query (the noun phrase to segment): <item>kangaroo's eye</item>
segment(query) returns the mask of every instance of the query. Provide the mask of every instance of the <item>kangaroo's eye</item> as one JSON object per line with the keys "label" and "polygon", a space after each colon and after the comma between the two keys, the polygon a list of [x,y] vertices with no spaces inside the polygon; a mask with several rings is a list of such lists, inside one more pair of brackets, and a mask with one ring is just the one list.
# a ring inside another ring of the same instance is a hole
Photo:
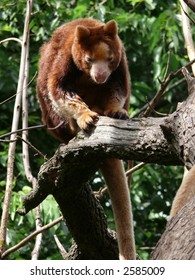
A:
{"label": "kangaroo's eye", "polygon": [[85,59],[86,62],[88,63],[92,63],[93,61],[91,57],[90,56],[86,56]]}
{"label": "kangaroo's eye", "polygon": [[112,56],[111,55],[108,59],[108,62],[113,62],[114,61],[114,57]]}

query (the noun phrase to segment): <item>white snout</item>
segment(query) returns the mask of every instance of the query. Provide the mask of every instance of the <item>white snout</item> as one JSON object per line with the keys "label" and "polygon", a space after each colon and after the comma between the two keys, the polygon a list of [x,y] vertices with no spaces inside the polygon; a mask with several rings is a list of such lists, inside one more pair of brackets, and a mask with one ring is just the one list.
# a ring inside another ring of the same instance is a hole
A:
{"label": "white snout", "polygon": [[111,74],[111,70],[109,69],[108,64],[107,62],[97,62],[93,64],[90,71],[90,74],[92,78],[96,83],[101,84],[105,83],[110,75]]}

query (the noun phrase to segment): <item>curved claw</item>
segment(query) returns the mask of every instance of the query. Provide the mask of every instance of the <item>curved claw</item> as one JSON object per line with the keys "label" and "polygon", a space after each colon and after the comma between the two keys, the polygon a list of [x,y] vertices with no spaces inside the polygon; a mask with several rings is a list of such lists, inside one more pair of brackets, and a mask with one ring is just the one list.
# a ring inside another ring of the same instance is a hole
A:
{"label": "curved claw", "polygon": [[118,119],[122,119],[124,120],[129,119],[129,118],[128,114],[126,110],[122,108],[122,109],[115,111],[110,111],[106,112],[106,113],[105,115],[109,117]]}

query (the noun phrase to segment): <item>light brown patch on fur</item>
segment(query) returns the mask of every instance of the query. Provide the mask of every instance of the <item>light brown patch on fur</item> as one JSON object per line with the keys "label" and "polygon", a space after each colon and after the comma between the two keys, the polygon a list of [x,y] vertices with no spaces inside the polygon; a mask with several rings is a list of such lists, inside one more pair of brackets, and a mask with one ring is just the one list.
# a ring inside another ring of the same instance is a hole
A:
{"label": "light brown patch on fur", "polygon": [[110,54],[110,49],[109,47],[106,43],[102,42],[98,43],[100,44],[95,45],[95,46],[92,52],[92,59],[95,61],[106,60],[108,59]]}

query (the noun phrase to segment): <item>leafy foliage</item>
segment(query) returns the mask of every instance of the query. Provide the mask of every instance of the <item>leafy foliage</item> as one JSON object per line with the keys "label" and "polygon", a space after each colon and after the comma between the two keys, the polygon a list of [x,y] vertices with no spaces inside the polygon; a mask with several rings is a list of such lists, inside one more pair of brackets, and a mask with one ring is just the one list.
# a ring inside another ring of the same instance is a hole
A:
{"label": "leafy foliage", "polygon": [[[169,71],[175,71],[187,62],[182,35],[179,8],[175,1],[140,0],[100,1],[79,0],[75,1],[49,0],[38,0],[34,2],[32,18],[30,25],[30,58],[29,79],[30,83],[28,88],[29,108],[29,126],[41,124],[40,112],[36,97],[36,82],[34,78],[37,68],[39,48],[57,27],[65,22],[82,17],[94,17],[104,22],[114,18],[118,23],[120,35],[126,48],[132,82],[132,90],[131,107],[129,111],[132,116],[139,114],[147,101],[151,99],[159,87],[159,79],[162,80],[167,66],[168,56],[171,51]],[[152,248],[156,243],[164,229],[172,200],[176,190],[180,183],[183,171],[177,167],[162,167],[148,164],[133,175],[132,184],[132,200],[134,213],[136,242],[138,252],[141,258],[148,258]],[[17,86],[20,57],[20,45],[13,40],[0,45],[0,103],[1,108],[0,125],[0,135],[10,131],[13,109],[13,98],[5,103],[1,102],[15,95]],[[15,177],[8,229],[8,247],[13,246],[35,229],[33,211],[25,217],[20,217],[14,213],[21,205],[21,199],[30,187],[25,177],[22,159],[21,142],[18,140],[15,169]],[[21,38],[23,29],[26,1],[11,2],[7,0],[1,0],[0,7],[0,40],[12,37]],[[69,247],[71,238],[67,230],[63,225],[59,224],[45,233],[40,258],[45,259],[61,259],[53,239],[53,234],[57,233],[65,247]],[[168,113],[174,110],[178,101],[184,100],[187,94],[185,84],[181,76],[178,80],[172,81],[166,93],[158,104],[157,110]],[[30,140],[33,145],[49,157],[53,154],[58,145],[44,130],[38,130],[30,131]],[[6,176],[6,168],[8,143],[0,142],[0,201],[2,208]],[[48,223],[60,215],[58,208],[54,200],[50,197],[42,204],[42,212],[44,224]],[[29,259],[33,245],[33,241],[23,248],[9,256],[10,259]],[[34,176],[36,176],[43,159],[37,156],[35,152],[31,150],[31,162]],[[106,195],[102,201],[110,226],[114,227],[112,213],[109,199]],[[98,189],[102,182],[97,175],[93,182],[94,189]]]}

